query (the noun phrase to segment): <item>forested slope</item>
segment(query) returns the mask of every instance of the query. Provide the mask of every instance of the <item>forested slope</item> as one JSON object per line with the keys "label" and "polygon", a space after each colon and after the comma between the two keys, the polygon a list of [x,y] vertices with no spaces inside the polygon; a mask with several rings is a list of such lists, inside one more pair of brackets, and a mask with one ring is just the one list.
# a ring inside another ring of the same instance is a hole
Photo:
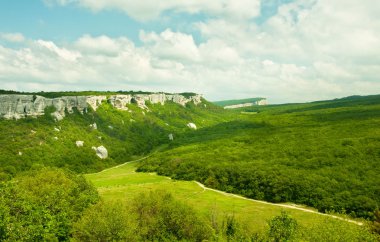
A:
{"label": "forested slope", "polygon": [[[18,120],[10,120],[0,119],[0,180],[6,180],[18,173],[34,166],[43,166],[64,167],[77,172],[94,172],[133,159],[137,156],[148,154],[154,149],[170,142],[168,134],[173,134],[174,140],[193,130],[187,127],[187,123],[194,122],[199,128],[210,126],[232,119],[233,115],[228,115],[221,109],[203,100],[203,103],[196,106],[190,102],[185,107],[169,101],[164,105],[147,103],[149,110],[143,110],[135,104],[128,104],[128,111],[117,110],[105,101],[96,111],[91,110],[83,115],[76,111],[72,114],[67,114],[63,120],[56,123],[50,114],[55,110],[45,110],[45,116],[34,118],[30,117]],[[102,145],[108,150],[108,158],[103,160],[99,159],[92,147],[98,147]],[[83,147],[76,147],[76,141],[84,141]],[[48,94],[46,96],[54,96],[56,93]],[[95,123],[97,128],[90,127]]]}
{"label": "forested slope", "polygon": [[357,97],[304,104],[295,104],[261,107],[251,107],[236,111],[237,118],[232,121],[209,126],[176,140],[166,151],[159,153],[145,161],[138,170],[143,171],[156,171],[160,174],[167,175],[176,179],[197,180],[211,187],[229,192],[238,193],[248,197],[275,202],[293,202],[312,206],[321,211],[345,212],[353,216],[373,218],[373,211],[380,206],[380,96]]}

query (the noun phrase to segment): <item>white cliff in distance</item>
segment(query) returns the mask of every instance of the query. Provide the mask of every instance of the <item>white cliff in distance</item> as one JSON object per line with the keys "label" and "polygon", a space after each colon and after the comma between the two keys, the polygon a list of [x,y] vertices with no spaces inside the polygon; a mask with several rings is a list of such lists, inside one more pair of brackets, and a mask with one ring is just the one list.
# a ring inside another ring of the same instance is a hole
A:
{"label": "white cliff in distance", "polygon": [[187,97],[177,94],[151,93],[153,94],[136,94],[116,95],[112,95],[108,97],[103,95],[95,96],[65,96],[57,98],[47,98],[36,95],[22,95],[16,94],[0,95],[0,118],[11,119],[18,119],[30,116],[35,117],[44,115],[45,109],[48,107],[54,107],[55,111],[52,115],[58,122],[65,117],[66,113],[73,113],[76,108],[81,114],[84,114],[90,106],[92,110],[96,111],[103,102],[108,102],[114,107],[120,110],[128,110],[127,104],[135,103],[139,107],[143,109],[148,110],[146,103],[147,101],[153,104],[159,104],[164,105],[166,101],[173,102],[185,106],[187,103],[192,102],[196,105],[202,102],[202,96],[197,94],[192,96]]}

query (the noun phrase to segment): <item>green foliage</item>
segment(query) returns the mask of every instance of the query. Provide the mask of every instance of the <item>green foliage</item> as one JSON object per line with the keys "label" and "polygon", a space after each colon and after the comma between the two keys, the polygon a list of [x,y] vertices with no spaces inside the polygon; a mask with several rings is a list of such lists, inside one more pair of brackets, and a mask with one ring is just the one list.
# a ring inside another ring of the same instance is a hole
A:
{"label": "green foliage", "polygon": [[13,241],[62,241],[67,240],[70,236],[72,223],[80,218],[83,211],[90,205],[98,201],[98,195],[96,190],[82,177],[57,169],[44,168],[40,170],[34,170],[20,176],[7,183],[2,184],[0,188],[0,240]]}
{"label": "green foliage", "polygon": [[202,241],[212,237],[212,229],[209,228],[207,223],[200,218],[191,207],[174,199],[171,194],[161,191],[155,191],[148,193],[141,193],[137,195],[133,201],[126,203],[122,201],[112,202],[102,202],[89,208],[84,214],[81,220],[76,223],[75,227],[74,238],[79,241]]}
{"label": "green foliage", "polygon": [[212,236],[212,230],[204,221],[200,219],[192,208],[185,204],[177,201],[173,198],[171,194],[163,191],[156,191],[148,193],[142,193],[138,196],[137,196],[132,204],[132,211],[137,217],[138,224],[137,228],[143,241],[179,241],[183,240],[190,241],[202,241],[208,239]]}
{"label": "green foliage", "polygon": [[380,235],[380,210],[376,210],[374,213],[375,218],[372,226],[372,230],[376,233]]}
{"label": "green foliage", "polygon": [[292,202],[312,206],[323,212],[329,211],[344,212],[353,217],[373,218],[373,212],[380,204],[379,182],[380,178],[380,155],[378,147],[380,147],[380,95],[365,97],[357,97],[306,104],[297,104],[247,108],[242,110],[259,112],[254,115],[247,115],[234,111],[236,116],[235,120],[223,122],[181,135],[165,150],[152,156],[141,164],[137,171],[154,171],[161,175],[170,176],[175,179],[196,180],[217,189],[240,194],[251,198],[275,202]]}
{"label": "green foliage", "polygon": [[380,236],[371,233],[370,228],[366,224],[362,226],[353,225],[351,229],[347,229],[345,225],[338,220],[329,218],[326,218],[324,222],[319,225],[315,224],[307,228],[300,228],[299,230],[298,240],[301,240],[301,238],[305,241],[315,241],[338,242],[354,242],[358,241],[363,242],[375,242],[380,241]]}
{"label": "green foliage", "polygon": [[[198,127],[207,127],[234,117],[226,115],[219,109],[214,110],[215,106],[189,105],[185,107],[168,101],[164,106],[157,104],[149,104],[150,112],[144,112],[134,104],[128,105],[130,112],[117,110],[107,103],[103,103],[96,112],[90,111],[82,115],[76,111],[72,114],[68,114],[61,122],[55,122],[51,116],[55,108],[46,108],[44,116],[36,118],[28,118],[15,121],[0,119],[0,180],[7,180],[18,173],[29,169],[36,164],[66,168],[81,173],[98,171],[152,152],[158,147],[169,143],[168,135],[172,133],[176,139],[191,131],[185,126],[189,122],[195,122]],[[110,156],[104,160],[98,158],[92,147],[105,146]],[[75,141],[84,141],[84,147],[76,147]],[[98,125],[96,131],[89,126],[95,123]]]}
{"label": "green foliage", "polygon": [[135,220],[133,220],[132,215],[126,205],[118,201],[113,202],[101,202],[87,209],[80,220],[74,224],[73,240],[82,241],[137,241],[139,238]]}
{"label": "green foliage", "polygon": [[284,211],[283,212],[282,210],[281,215],[275,217],[271,220],[268,222],[269,228],[269,239],[270,237],[272,241],[278,242],[285,241],[291,241],[296,237],[297,233],[298,226],[297,221]]}

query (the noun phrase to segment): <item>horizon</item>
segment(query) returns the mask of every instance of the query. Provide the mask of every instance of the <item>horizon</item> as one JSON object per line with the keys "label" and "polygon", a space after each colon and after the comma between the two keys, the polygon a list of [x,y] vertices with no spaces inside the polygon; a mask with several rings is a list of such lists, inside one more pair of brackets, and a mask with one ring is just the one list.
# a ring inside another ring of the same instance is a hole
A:
{"label": "horizon", "polygon": [[256,97],[238,98],[232,99],[212,100],[207,98],[204,94],[200,93],[194,93],[189,91],[179,92],[166,92],[160,91],[138,90],[116,90],[118,91],[112,90],[93,90],[63,91],[22,91],[8,90],[0,89],[0,91],[11,92],[15,92],[17,93],[1,94],[0,95],[10,95],[25,94],[25,95],[37,93],[50,93],[79,92],[77,93],[86,92],[97,92],[101,93],[105,92],[116,93],[121,93],[121,94],[130,92],[137,93],[141,92],[146,93],[153,93],[151,94],[157,93],[176,94],[191,93],[195,94],[200,95],[208,101],[213,102],[231,101],[236,100],[241,100],[255,98],[259,98],[266,99],[268,102],[267,106],[268,105],[282,105],[291,104],[310,103],[324,101],[331,101],[336,100],[353,97],[360,97],[373,96],[380,95],[380,94],[359,95],[357,94],[346,96],[339,97],[335,97],[328,99],[314,100],[302,102],[290,102],[276,103],[270,102],[269,98],[263,97]]}
{"label": "horizon", "polygon": [[380,68],[380,22],[375,20],[380,14],[380,3],[367,0],[362,1],[322,0],[251,0],[203,2],[197,1],[180,2],[169,0],[162,1],[157,6],[148,0],[135,3],[129,1],[81,0],[38,0],[34,1],[5,1],[0,4],[0,81],[3,89],[30,92],[97,90],[144,90],[180,93],[185,92],[201,93],[210,101],[264,97],[274,104],[308,102],[334,99],[355,95],[374,95],[380,93],[380,82],[378,76]]}

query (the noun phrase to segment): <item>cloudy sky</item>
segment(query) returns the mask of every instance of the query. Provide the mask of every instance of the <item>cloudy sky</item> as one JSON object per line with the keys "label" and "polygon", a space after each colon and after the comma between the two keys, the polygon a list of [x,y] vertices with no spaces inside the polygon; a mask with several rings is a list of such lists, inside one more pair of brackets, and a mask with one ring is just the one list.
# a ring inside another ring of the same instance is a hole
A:
{"label": "cloudy sky", "polygon": [[92,90],[139,90],[177,92],[190,91],[204,94],[208,100],[219,100],[252,97],[267,97],[271,103],[295,102],[328,99],[352,95],[380,94],[380,1],[375,0],[184,0],[3,0],[0,4],[0,88],[25,91]]}

